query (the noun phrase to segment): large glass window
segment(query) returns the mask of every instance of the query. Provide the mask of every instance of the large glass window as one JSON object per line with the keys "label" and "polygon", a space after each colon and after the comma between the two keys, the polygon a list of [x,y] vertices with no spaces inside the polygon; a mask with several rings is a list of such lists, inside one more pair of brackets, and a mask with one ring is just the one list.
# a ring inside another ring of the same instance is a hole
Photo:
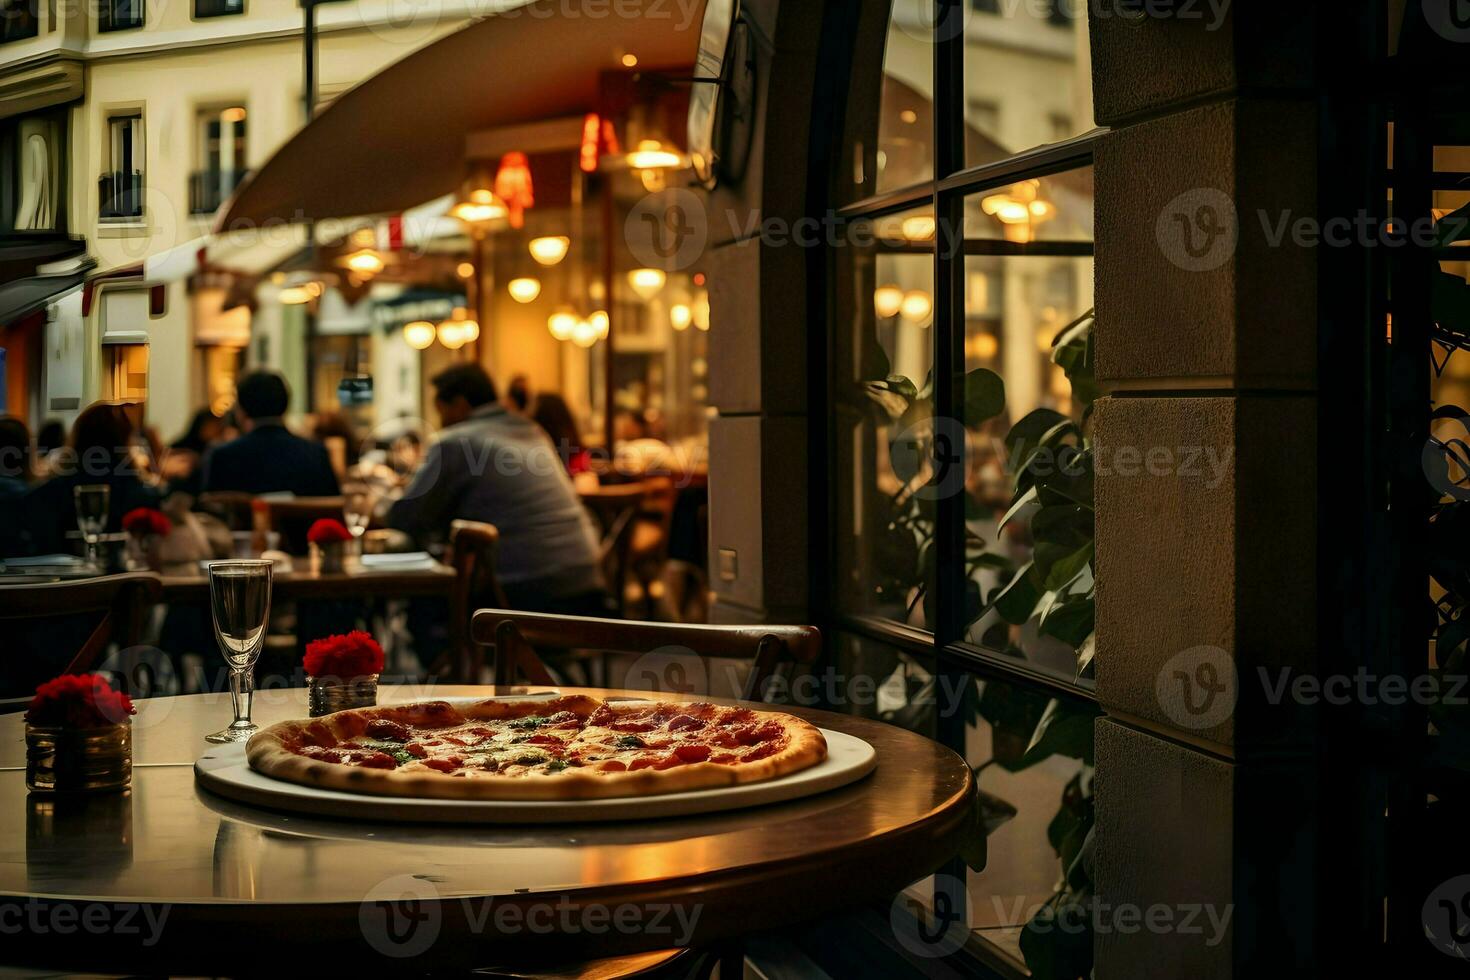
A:
{"label": "large glass window", "polygon": [[[856,44],[833,190],[846,231],[830,262],[832,365],[828,442],[832,537],[830,601],[843,669],[869,671],[890,702],[878,717],[895,720],[934,693],[937,707],[922,722],[975,767],[980,796],[966,857],[911,890],[962,916],[973,932],[963,951],[1032,975],[1088,975],[1093,937],[1043,928],[1059,907],[1087,901],[1092,840],[1092,644],[1094,592],[1091,406],[1097,394],[1093,373],[1093,172],[1090,87],[1086,26],[1067,4],[992,4],[954,0],[895,0],[866,6],[852,33]],[[981,872],[964,866],[988,839],[990,859]]]}

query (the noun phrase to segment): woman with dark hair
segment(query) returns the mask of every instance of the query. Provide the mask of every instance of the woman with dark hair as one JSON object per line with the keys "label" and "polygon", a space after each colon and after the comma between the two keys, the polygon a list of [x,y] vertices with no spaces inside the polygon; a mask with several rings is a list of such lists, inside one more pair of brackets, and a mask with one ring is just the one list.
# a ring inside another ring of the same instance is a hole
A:
{"label": "woman with dark hair", "polygon": [[582,438],[574,418],[567,403],[561,396],[554,393],[543,393],[537,396],[531,417],[548,435],[571,475],[590,471],[590,453],[582,444]]}
{"label": "woman with dark hair", "polygon": [[312,431],[312,437],[326,448],[339,482],[346,481],[349,472],[357,466],[360,460],[360,444],[352,424],[348,417],[339,412],[324,412],[318,416]]}
{"label": "woman with dark hair", "polygon": [[135,429],[123,405],[100,401],[83,410],[74,423],[69,441],[52,466],[53,477],[31,489],[21,500],[25,523],[22,530],[32,555],[70,552],[66,534],[77,529],[73,490],[80,485],[99,484],[110,487],[108,532],[119,531],[122,516],[136,507],[158,507],[162,497],[158,490],[141,480],[130,449]]}
{"label": "woman with dark hair", "polygon": [[202,461],[207,450],[221,439],[223,432],[223,420],[208,407],[196,411],[186,432],[170,445],[163,463],[163,476],[168,480],[170,491],[187,493],[197,497],[202,487]]}

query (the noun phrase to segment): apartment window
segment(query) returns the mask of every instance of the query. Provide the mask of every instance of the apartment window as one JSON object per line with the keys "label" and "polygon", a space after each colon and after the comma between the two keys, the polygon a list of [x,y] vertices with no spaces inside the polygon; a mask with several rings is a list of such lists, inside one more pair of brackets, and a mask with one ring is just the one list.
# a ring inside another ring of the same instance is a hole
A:
{"label": "apartment window", "polygon": [[191,176],[190,191],[190,211],[194,214],[211,214],[219,208],[246,175],[247,145],[247,111],[242,105],[206,109],[199,113],[197,127],[198,167]]}
{"label": "apartment window", "polygon": [[[1090,74],[1077,55],[1087,49],[1086,21],[1055,16],[1061,5],[1008,4],[1006,18],[971,17],[964,32],[934,16],[965,17],[962,4],[894,0],[864,7],[856,37],[834,193],[846,228],[829,262],[830,408],[811,435],[825,446],[830,552],[816,578],[828,585],[840,672],[879,678],[879,718],[896,724],[933,725],[934,736],[975,765],[993,859],[983,872],[950,867],[932,884],[935,908],[967,919],[989,962],[1004,961],[1007,975],[1050,976],[1071,952],[1055,929],[1031,928],[1032,911],[1075,898],[1067,890],[1091,887],[1077,854],[1091,842],[1094,582],[1091,479],[1093,144],[1076,133],[1091,128]],[[938,692],[947,711],[931,721],[907,711]],[[995,894],[1027,897],[1019,907],[1002,910],[989,900]],[[1087,975],[1091,968],[1067,960],[1067,976]],[[1040,444],[1056,467],[1033,466]]]}
{"label": "apartment window", "polygon": [[39,0],[0,0],[0,43],[3,43],[37,37],[39,31]]}
{"label": "apartment window", "polygon": [[118,401],[143,402],[148,398],[149,347],[145,344],[108,344],[103,346],[105,397]]}
{"label": "apartment window", "polygon": [[244,0],[194,0],[194,17],[199,19],[240,14],[244,12]]}
{"label": "apartment window", "polygon": [[143,216],[143,190],[144,168],[142,117],[140,112],[111,116],[107,123],[108,169],[99,178],[99,218],[106,220],[137,218]]}
{"label": "apartment window", "polygon": [[97,14],[99,31],[107,32],[143,27],[145,17],[144,0],[98,0]]}
{"label": "apartment window", "polygon": [[60,110],[33,116],[23,116],[0,122],[0,229],[24,232],[64,230],[64,209],[66,112]]}

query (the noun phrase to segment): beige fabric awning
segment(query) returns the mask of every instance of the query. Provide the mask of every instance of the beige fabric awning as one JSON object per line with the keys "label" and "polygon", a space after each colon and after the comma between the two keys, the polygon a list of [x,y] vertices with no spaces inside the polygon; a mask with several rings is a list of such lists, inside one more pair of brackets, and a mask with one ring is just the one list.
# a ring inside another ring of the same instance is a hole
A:
{"label": "beige fabric awning", "polygon": [[263,222],[294,222],[402,211],[457,188],[464,179],[466,135],[487,128],[581,114],[598,109],[600,75],[607,71],[630,71],[620,63],[626,53],[638,57],[637,71],[666,71],[683,77],[691,73],[699,43],[705,0],[618,0],[541,0],[474,23],[411,54],[337,98],[244,183],[216,222],[216,231],[260,226]]}

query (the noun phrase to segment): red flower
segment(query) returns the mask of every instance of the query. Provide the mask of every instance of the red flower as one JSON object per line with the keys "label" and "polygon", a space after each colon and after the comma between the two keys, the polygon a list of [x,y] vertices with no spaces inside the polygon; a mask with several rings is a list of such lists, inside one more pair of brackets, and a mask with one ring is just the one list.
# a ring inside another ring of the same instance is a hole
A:
{"label": "red flower", "polygon": [[381,673],[384,665],[384,652],[376,640],[365,631],[354,631],[347,634],[332,636],[309,642],[305,648],[304,667],[307,674],[316,678],[326,677],[349,678]]}
{"label": "red flower", "polygon": [[126,722],[135,709],[128,695],[114,690],[103,676],[97,674],[61,675],[39,686],[26,714],[26,721],[32,725],[84,729],[106,727]]}
{"label": "red flower", "polygon": [[173,525],[171,520],[159,510],[153,508],[139,507],[128,512],[122,519],[122,527],[125,532],[134,537],[146,537],[151,535],[166,536],[171,532]]}
{"label": "red flower", "polygon": [[309,543],[320,545],[346,542],[352,540],[352,535],[342,522],[329,518],[316,520],[311,526],[306,537]]}

